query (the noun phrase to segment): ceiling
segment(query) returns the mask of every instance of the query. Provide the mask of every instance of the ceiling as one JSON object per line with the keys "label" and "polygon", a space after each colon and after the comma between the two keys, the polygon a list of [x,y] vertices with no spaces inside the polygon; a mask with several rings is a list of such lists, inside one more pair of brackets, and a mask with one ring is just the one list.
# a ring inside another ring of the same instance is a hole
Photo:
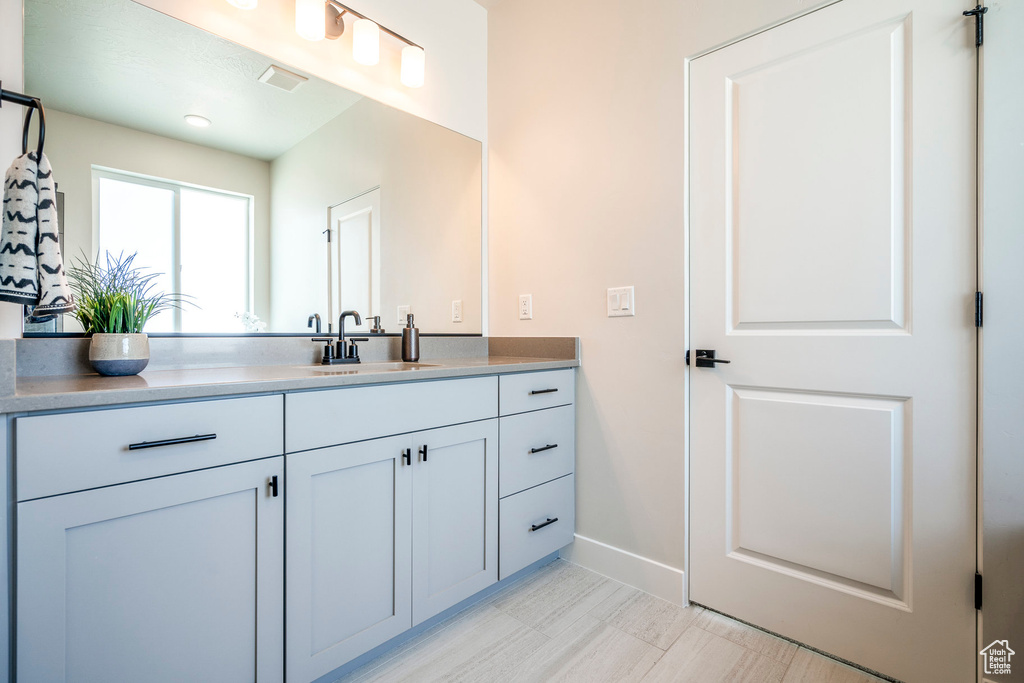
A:
{"label": "ceiling", "polygon": [[486,9],[490,9],[497,5],[501,0],[475,0],[476,3],[482,6]]}
{"label": "ceiling", "polygon": [[[25,90],[40,99],[46,107],[110,123],[265,160],[274,159],[361,99],[360,95],[312,77],[290,93],[257,81],[273,60],[128,0],[25,0]],[[210,128],[198,129],[185,123],[185,114],[197,114],[212,120]]]}

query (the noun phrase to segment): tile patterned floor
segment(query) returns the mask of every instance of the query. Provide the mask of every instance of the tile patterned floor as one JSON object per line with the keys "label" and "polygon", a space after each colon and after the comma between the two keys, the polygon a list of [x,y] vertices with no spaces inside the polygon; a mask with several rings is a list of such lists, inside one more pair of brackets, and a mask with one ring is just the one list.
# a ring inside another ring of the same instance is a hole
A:
{"label": "tile patterned floor", "polygon": [[447,682],[534,683],[559,681],[586,683],[641,681],[648,683],[879,683],[876,678],[720,615],[697,607],[681,608],[560,559],[343,677],[337,683]]}

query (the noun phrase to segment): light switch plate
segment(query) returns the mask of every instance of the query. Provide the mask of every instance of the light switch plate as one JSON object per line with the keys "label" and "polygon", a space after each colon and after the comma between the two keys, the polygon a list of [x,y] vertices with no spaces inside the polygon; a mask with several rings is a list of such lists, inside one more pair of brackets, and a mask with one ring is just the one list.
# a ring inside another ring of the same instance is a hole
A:
{"label": "light switch plate", "polygon": [[532,320],[532,294],[521,294],[519,297],[519,320]]}
{"label": "light switch plate", "polygon": [[635,305],[634,286],[607,288],[607,313],[608,317],[620,317],[635,316]]}
{"label": "light switch plate", "polygon": [[459,323],[463,322],[463,304],[462,300],[452,300],[452,323]]}
{"label": "light switch plate", "polygon": [[403,326],[407,324],[407,316],[412,312],[411,305],[399,305],[397,308],[397,323]]}

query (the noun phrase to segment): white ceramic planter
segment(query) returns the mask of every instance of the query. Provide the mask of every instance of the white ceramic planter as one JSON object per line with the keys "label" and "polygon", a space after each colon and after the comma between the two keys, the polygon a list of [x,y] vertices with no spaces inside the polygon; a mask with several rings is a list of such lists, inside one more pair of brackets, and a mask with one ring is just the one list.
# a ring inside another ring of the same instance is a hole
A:
{"label": "white ceramic planter", "polygon": [[92,335],[89,351],[89,360],[94,369],[101,375],[116,376],[136,375],[148,365],[150,354],[148,335],[143,333],[133,334],[114,334],[100,333]]}

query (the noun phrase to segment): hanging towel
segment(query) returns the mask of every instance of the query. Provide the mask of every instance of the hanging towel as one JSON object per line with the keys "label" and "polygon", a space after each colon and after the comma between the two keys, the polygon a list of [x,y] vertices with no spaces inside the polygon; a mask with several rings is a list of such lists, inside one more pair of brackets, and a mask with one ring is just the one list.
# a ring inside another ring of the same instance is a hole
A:
{"label": "hanging towel", "polygon": [[29,306],[32,319],[42,322],[74,310],[75,306],[67,282],[60,251],[55,187],[49,162],[44,153],[38,163],[36,151],[17,157],[7,172],[4,183],[2,234],[0,241],[0,300]]}

